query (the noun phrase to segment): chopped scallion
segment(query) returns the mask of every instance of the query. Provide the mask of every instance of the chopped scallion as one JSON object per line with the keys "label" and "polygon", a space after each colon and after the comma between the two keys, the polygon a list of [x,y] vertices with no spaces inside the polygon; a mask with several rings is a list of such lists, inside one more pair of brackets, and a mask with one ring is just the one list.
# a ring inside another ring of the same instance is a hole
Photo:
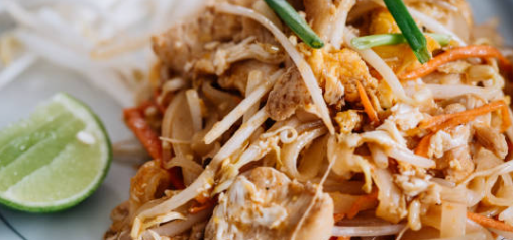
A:
{"label": "chopped scallion", "polygon": [[[361,50],[379,46],[391,45],[395,45],[405,43],[407,43],[407,41],[403,34],[380,34],[378,35],[372,35],[363,37],[355,38],[351,39],[351,45],[357,49]],[[434,34],[428,33],[426,35],[432,38],[436,41],[442,46],[445,46],[449,44],[451,37],[447,35],[439,34]]]}
{"label": "chopped scallion", "polygon": [[430,60],[431,56],[427,48],[427,43],[426,39],[420,30],[417,26],[414,20],[408,11],[406,6],[402,0],[384,0],[385,3],[388,9],[394,18],[398,26],[417,58],[421,63],[425,63]]}
{"label": "chopped scallion", "polygon": [[285,0],[265,0],[269,7],[274,10],[277,14],[296,35],[304,42],[309,46],[313,48],[322,48],[324,45],[323,41],[316,34],[309,26],[308,24],[290,4]]}

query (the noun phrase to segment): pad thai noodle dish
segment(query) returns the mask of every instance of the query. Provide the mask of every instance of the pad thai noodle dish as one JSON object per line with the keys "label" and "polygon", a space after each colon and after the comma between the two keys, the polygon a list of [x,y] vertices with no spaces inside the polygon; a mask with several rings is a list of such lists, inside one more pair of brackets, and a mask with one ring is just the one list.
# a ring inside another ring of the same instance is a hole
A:
{"label": "pad thai noodle dish", "polygon": [[112,225],[103,237],[107,240],[201,240],[231,240],[284,239],[288,240],[369,239],[513,239],[513,132],[508,79],[511,75],[511,51],[504,47],[494,28],[475,25],[469,4],[464,0],[194,0],[195,12],[151,39],[156,58],[149,74],[150,94],[145,94],[135,107],[123,110],[124,120],[153,160],[143,163],[131,180],[129,199],[111,212]]}

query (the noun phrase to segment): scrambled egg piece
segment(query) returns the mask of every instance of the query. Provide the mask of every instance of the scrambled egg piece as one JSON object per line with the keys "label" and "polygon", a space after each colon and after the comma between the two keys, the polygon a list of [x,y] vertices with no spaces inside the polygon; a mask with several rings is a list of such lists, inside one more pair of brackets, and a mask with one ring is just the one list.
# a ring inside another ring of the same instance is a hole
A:
{"label": "scrambled egg piece", "polygon": [[[347,101],[352,102],[359,101],[359,96],[356,84],[356,81],[361,81],[366,88],[376,89],[378,83],[376,79],[372,77],[366,64],[358,53],[346,48],[340,50],[324,48],[322,49],[314,49],[308,57],[307,60],[318,80],[321,86],[325,86],[325,97],[328,103],[332,103],[335,100],[344,98]],[[340,92],[337,97],[335,94],[331,94],[334,89],[326,87],[332,85],[339,81],[343,86],[343,92]]]}
{"label": "scrambled egg piece", "polygon": [[[384,59],[394,72],[399,73],[410,71],[420,66],[420,64],[415,55],[408,44],[404,44],[376,47],[372,49],[383,59]],[[387,9],[380,9],[373,13],[371,24],[369,30],[369,35],[380,34],[401,33],[393,17]],[[433,39],[427,36],[426,39],[429,52],[431,52],[436,49],[440,48],[440,45]]]}

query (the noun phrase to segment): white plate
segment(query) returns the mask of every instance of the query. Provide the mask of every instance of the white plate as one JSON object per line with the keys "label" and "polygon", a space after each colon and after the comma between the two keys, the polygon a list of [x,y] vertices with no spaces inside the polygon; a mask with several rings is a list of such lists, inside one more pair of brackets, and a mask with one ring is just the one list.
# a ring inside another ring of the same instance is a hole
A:
{"label": "white plate", "polygon": [[[135,172],[132,166],[124,165],[114,162],[105,181],[98,190],[92,196],[76,207],[62,212],[50,214],[36,214],[26,213],[10,210],[0,206],[0,240],[55,240],[66,239],[81,240],[102,239],[104,233],[111,223],[109,217],[111,209],[128,198],[129,179]],[[58,92],[65,91],[77,97],[91,106],[104,122],[113,142],[131,137],[130,133],[123,124],[121,117],[121,108],[111,99],[100,91],[89,86],[82,77],[72,72],[63,70],[47,63],[39,62],[31,71],[24,74],[16,81],[0,92],[0,127],[26,116],[40,100],[46,99]],[[513,23],[513,17],[508,11],[513,9],[513,1],[495,0],[491,1],[471,0],[477,21],[481,22],[492,17],[497,16],[501,18],[501,30],[505,38],[512,46],[513,32],[512,26],[508,23]]]}

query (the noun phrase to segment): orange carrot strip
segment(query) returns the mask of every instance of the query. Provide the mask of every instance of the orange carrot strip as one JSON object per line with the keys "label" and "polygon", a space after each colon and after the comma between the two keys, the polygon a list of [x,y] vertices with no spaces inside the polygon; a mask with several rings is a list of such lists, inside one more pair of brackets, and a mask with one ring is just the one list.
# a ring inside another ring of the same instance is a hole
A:
{"label": "orange carrot strip", "polygon": [[361,82],[357,80],[356,82],[359,94],[360,94],[361,101],[364,107],[365,111],[373,124],[378,124],[380,121],[378,117],[377,113],[373,107],[371,102],[366,92],[364,87]]}
{"label": "orange carrot strip", "polygon": [[513,232],[513,226],[504,223],[504,222],[489,218],[483,215],[476,213],[468,211],[467,213],[467,217],[471,220],[487,228],[491,228],[503,231]]}
{"label": "orange carrot strip", "polygon": [[[162,144],[158,134],[152,129],[145,120],[143,112],[152,103],[143,103],[140,107],[124,109],[123,112],[125,121],[127,125],[138,139],[151,157],[157,161],[162,162]],[[181,189],[185,188],[181,174],[180,168],[174,168],[170,169],[171,175],[171,181],[173,185],[176,189]]]}
{"label": "orange carrot strip", "polygon": [[125,121],[128,126],[139,140],[150,156],[154,159],[162,159],[162,146],[161,141],[158,134],[148,125],[143,116],[143,110],[139,108],[128,108],[123,111]]}
{"label": "orange carrot strip", "polygon": [[347,218],[349,219],[353,219],[356,214],[363,210],[370,205],[374,205],[378,200],[378,191],[374,190],[373,192],[367,195],[363,195],[358,198],[352,205],[347,213]]}
{"label": "orange carrot strip", "polygon": [[347,236],[340,236],[336,239],[339,240],[350,240],[351,237]]}
{"label": "orange carrot strip", "polygon": [[502,110],[503,125],[502,128],[504,130],[508,128],[511,124],[511,119],[509,118],[508,107],[504,101],[500,100],[501,101],[496,101],[477,108],[461,112],[450,114],[446,114],[435,116],[422,122],[419,127],[426,129],[429,129],[433,131],[437,131],[443,129],[472,121],[477,117],[497,110]]}
{"label": "orange carrot strip", "polygon": [[439,55],[432,59],[428,62],[420,67],[410,72],[401,74],[398,77],[401,79],[413,79],[425,76],[433,72],[440,66],[448,62],[463,59],[475,57],[484,58],[498,58],[500,64],[502,68],[509,72],[512,68],[512,66],[508,59],[506,59],[498,49],[491,46],[479,45],[475,45],[473,46],[459,47],[447,51]]}
{"label": "orange carrot strip", "polygon": [[417,146],[414,151],[415,155],[427,158],[428,157],[428,153],[430,142],[430,140],[433,135],[433,133],[430,133],[422,138]]}

